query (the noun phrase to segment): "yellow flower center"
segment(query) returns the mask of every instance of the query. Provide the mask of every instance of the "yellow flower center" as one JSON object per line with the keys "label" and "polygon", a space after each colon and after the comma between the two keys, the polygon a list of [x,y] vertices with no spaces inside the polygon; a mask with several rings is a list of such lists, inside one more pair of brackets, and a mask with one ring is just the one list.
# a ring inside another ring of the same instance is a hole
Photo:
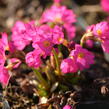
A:
{"label": "yellow flower center", "polygon": [[7,46],[6,45],[5,50],[9,50],[9,46]]}
{"label": "yellow flower center", "polygon": [[69,57],[72,59],[74,59],[74,57],[72,56]]}
{"label": "yellow flower center", "polygon": [[59,43],[60,42],[63,42],[63,38],[58,38]]}
{"label": "yellow flower center", "polygon": [[43,43],[45,47],[49,47],[50,46],[50,42],[48,41],[44,41]]}
{"label": "yellow flower center", "polygon": [[103,34],[102,33],[102,32],[99,28],[97,31],[98,36],[99,35]]}
{"label": "yellow flower center", "polygon": [[55,22],[59,23],[63,22],[62,21],[60,14],[57,14],[55,18]]}
{"label": "yellow flower center", "polygon": [[83,58],[84,56],[84,54],[83,53],[79,53],[78,56],[78,58]]}

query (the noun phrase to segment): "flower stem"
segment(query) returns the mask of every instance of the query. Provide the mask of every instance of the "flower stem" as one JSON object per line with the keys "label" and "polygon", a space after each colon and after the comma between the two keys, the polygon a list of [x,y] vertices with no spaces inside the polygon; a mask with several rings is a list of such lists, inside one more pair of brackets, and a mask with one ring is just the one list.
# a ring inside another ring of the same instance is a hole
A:
{"label": "flower stem", "polygon": [[33,69],[33,70],[35,73],[38,79],[44,88],[47,89],[49,88],[49,86],[47,82],[42,76],[40,72],[36,69]]}
{"label": "flower stem", "polygon": [[49,66],[47,66],[45,72],[47,77],[49,81],[50,82],[54,82],[55,81],[54,78],[55,80],[54,75],[52,72],[54,70]]}
{"label": "flower stem", "polygon": [[95,41],[96,39],[93,35],[93,33],[92,32],[88,32],[86,33],[82,36],[82,37],[80,41],[80,44],[83,48],[83,44],[87,41],[85,40],[89,40],[87,39]]}
{"label": "flower stem", "polygon": [[60,66],[58,56],[54,48],[53,47],[53,52],[56,63],[57,73],[59,75],[61,75]]}
{"label": "flower stem", "polygon": [[86,36],[84,34],[80,41],[80,46],[81,44],[82,48],[85,41]]}

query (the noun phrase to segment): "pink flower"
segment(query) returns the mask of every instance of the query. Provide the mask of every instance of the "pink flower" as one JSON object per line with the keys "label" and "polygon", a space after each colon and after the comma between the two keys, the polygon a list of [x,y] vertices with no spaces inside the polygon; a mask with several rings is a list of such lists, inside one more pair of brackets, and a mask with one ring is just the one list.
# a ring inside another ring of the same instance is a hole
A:
{"label": "pink flower", "polygon": [[92,32],[95,26],[95,24],[92,25],[87,27],[86,32]]}
{"label": "pink flower", "polygon": [[76,16],[73,11],[74,10],[68,9],[64,6],[61,7],[65,8],[63,10],[63,16],[62,14],[63,19],[62,17],[64,23],[69,24],[75,23],[76,21]]}
{"label": "pink flower", "polygon": [[19,59],[15,58],[11,58],[10,61],[14,66],[12,67],[15,68],[20,67],[18,66],[22,63],[21,62]]}
{"label": "pink flower", "polygon": [[39,48],[42,53],[43,57],[49,56],[50,55],[54,44],[53,43],[53,35],[52,31],[50,27],[46,25],[45,25],[43,26],[42,26],[38,28],[36,37],[34,39],[32,44],[33,48],[38,49],[39,51]]}
{"label": "pink flower", "polygon": [[33,41],[35,36],[36,38],[37,33],[37,28],[39,27],[35,26],[35,21],[30,21],[30,22],[25,24],[26,32],[28,36],[28,38],[27,36],[28,40],[32,41],[32,39]]}
{"label": "pink flower", "polygon": [[109,13],[109,0],[101,0],[101,4],[102,8],[104,11]]}
{"label": "pink flower", "polygon": [[2,36],[1,40],[0,38],[1,42],[2,47],[3,45],[4,50],[9,50],[8,39],[8,37],[6,33],[3,33],[1,34]]}
{"label": "pink flower", "polygon": [[[15,48],[18,50],[23,50],[26,46],[27,45],[30,43],[24,39],[20,38],[19,35],[15,35],[13,36],[17,38],[12,38],[12,39],[14,43]],[[19,37],[19,38],[18,39],[18,37]]]}
{"label": "pink flower", "polygon": [[12,53],[16,50],[16,47],[15,47],[13,42],[11,41],[9,41],[9,46],[11,54]]}
{"label": "pink flower", "polygon": [[53,29],[53,43],[55,44],[59,44],[63,43],[64,39],[64,35],[61,27],[57,26],[56,25]]}
{"label": "pink flower", "polygon": [[86,45],[90,48],[92,48],[94,44],[95,43],[91,40],[86,40]]}
{"label": "pink flower", "polygon": [[34,51],[27,53],[26,58],[26,63],[29,64],[27,65],[31,67],[38,68],[41,64],[42,62],[41,61],[40,52],[39,54],[37,50],[34,50]]}
{"label": "pink flower", "polygon": [[0,50],[0,69],[2,69],[5,63],[5,57],[6,59],[5,55],[5,52],[1,47]]}
{"label": "pink flower", "polygon": [[55,3],[60,3],[62,1],[60,0],[54,0]]}
{"label": "pink flower", "polygon": [[77,64],[79,69],[82,70],[86,68],[89,68],[91,64],[94,64],[94,55],[86,49],[82,48],[80,45],[76,44],[75,47],[75,49],[71,51],[70,56],[70,57],[74,58]]}
{"label": "pink flower", "polygon": [[46,38],[42,36],[43,37],[38,37],[40,38],[36,40],[33,42],[33,46],[36,50],[37,48],[41,49],[41,50],[43,53],[44,57],[49,56],[52,50],[53,46],[52,39],[50,38]]}
{"label": "pink flower", "polygon": [[66,105],[62,108],[65,109],[72,109],[70,105]]}
{"label": "pink flower", "polygon": [[104,52],[109,53],[109,40],[103,40],[101,44],[102,47]]}
{"label": "pink flower", "polygon": [[0,39],[0,68],[2,69],[5,63],[6,58],[5,54],[5,50],[3,44],[2,46],[2,41]]}
{"label": "pink flower", "polygon": [[46,24],[42,25],[37,28],[37,35],[44,35],[44,33],[47,37],[51,38],[52,36],[52,28],[49,28],[51,27]]}
{"label": "pink flower", "polygon": [[29,22],[28,24],[24,24],[23,22],[19,21],[17,21],[12,29],[12,40],[16,48],[16,49],[21,50],[22,50],[28,45],[29,45],[33,38],[36,34],[36,29],[33,25],[33,22]]}
{"label": "pink flower", "polygon": [[2,86],[7,86],[10,78],[10,74],[9,74],[7,69],[5,68],[1,69],[0,70],[0,82],[4,85]]}
{"label": "pink flower", "polygon": [[76,29],[76,27],[74,25],[70,24],[64,24],[64,27],[66,31],[68,39],[71,40],[75,37]]}
{"label": "pink flower", "polygon": [[[50,28],[47,24],[45,25],[41,25],[37,30],[37,37],[39,34],[40,38],[42,34],[44,37],[52,39],[53,38],[52,42],[55,44],[60,44],[64,41],[64,37],[63,28],[62,27],[57,25],[55,26],[53,27],[55,28]],[[36,37],[34,40],[37,39]],[[44,36],[45,35],[47,36]]]}
{"label": "pink flower", "polygon": [[10,49],[9,48],[7,37],[7,34],[6,33],[2,33],[2,38],[0,40],[0,81],[4,87],[5,86],[8,84],[10,78],[10,74],[8,73],[8,69],[5,68],[5,62],[6,60],[5,51]]}
{"label": "pink flower", "polygon": [[12,40],[16,48],[16,49],[21,50],[23,50],[25,47],[27,45],[31,42],[27,40],[27,35],[25,25],[23,22],[19,21],[17,21],[12,29]]}
{"label": "pink flower", "polygon": [[109,53],[109,46],[108,48],[109,42],[109,23],[105,21],[103,22],[99,22],[101,23],[96,24],[95,28],[94,26],[93,34],[96,35],[96,39],[97,38],[100,43],[101,41],[101,45],[103,49],[103,51]]}
{"label": "pink flower", "polygon": [[93,30],[94,35],[98,37],[97,38],[101,39],[99,40],[109,39],[109,23],[105,21],[104,21],[102,22],[101,22],[95,25],[94,29]]}
{"label": "pink flower", "polygon": [[66,8],[66,6],[60,6],[54,5],[52,6],[51,7],[51,8],[46,10],[43,14],[40,21],[42,22],[40,23],[52,22],[56,24],[60,24],[64,26],[62,27],[64,27],[66,32],[67,32],[67,37],[70,39],[74,38],[75,34],[75,30],[76,30],[73,24],[74,23],[76,22],[76,16],[73,12],[72,10]]}
{"label": "pink flower", "polygon": [[25,26],[25,24],[21,21],[16,21],[16,24],[15,22],[13,29],[12,27],[12,32],[15,34],[20,33],[24,33],[26,29]]}
{"label": "pink flower", "polygon": [[2,36],[0,40],[1,43],[0,43],[3,48],[5,51],[14,52],[16,50],[15,46],[14,46],[12,41],[8,41],[8,36],[5,32],[0,34],[2,35]]}
{"label": "pink flower", "polygon": [[60,69],[61,67],[62,72],[66,74],[67,73],[74,73],[78,71],[78,68],[76,63],[74,59],[68,58],[66,59],[64,59],[61,64]]}
{"label": "pink flower", "polygon": [[[5,51],[4,47],[1,45],[1,43],[0,43],[0,82],[3,84],[3,86],[6,86],[7,85],[10,77],[10,76],[7,69],[4,67],[5,61],[6,60]],[[0,41],[1,42],[1,41]]]}
{"label": "pink flower", "polygon": [[68,9],[64,6],[59,6],[53,5],[51,8],[46,10],[43,14],[41,18],[41,23],[49,22],[64,23],[70,24],[75,22],[76,20],[75,15],[72,10]]}

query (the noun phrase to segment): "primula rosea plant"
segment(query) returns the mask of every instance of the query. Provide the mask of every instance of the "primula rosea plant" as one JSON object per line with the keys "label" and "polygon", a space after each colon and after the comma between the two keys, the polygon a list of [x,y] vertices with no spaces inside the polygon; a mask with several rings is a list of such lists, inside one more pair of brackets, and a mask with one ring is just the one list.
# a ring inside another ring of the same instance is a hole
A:
{"label": "primula rosea plant", "polygon": [[[20,64],[25,63],[26,66],[32,69],[36,76],[37,86],[37,93],[41,96],[47,96],[51,93],[59,86],[60,86],[59,90],[68,89],[67,84],[66,86],[61,83],[66,82],[72,82],[69,84],[73,85],[72,78],[78,77],[78,74],[85,70],[86,69],[90,68],[90,64],[94,64],[94,54],[85,48],[84,49],[84,44],[88,44],[88,46],[92,47],[94,42],[100,42],[102,47],[104,51],[105,52],[109,53],[109,23],[105,21],[99,23],[94,25],[89,26],[86,30],[85,34],[81,37],[80,44],[78,44],[72,40],[75,36],[75,33],[76,29],[74,24],[76,21],[76,16],[72,10],[67,8],[66,6],[62,6],[60,2],[62,2],[59,0],[54,0],[54,2],[52,6],[44,11],[40,19],[38,24],[35,23],[35,21],[30,21],[26,23],[21,21],[17,21],[14,25],[12,29],[11,39],[7,37],[9,36],[5,33],[1,33],[0,44],[0,81],[5,89],[6,85],[7,86],[12,75],[12,70],[19,67]],[[71,74],[70,77],[65,78],[67,74]]]}

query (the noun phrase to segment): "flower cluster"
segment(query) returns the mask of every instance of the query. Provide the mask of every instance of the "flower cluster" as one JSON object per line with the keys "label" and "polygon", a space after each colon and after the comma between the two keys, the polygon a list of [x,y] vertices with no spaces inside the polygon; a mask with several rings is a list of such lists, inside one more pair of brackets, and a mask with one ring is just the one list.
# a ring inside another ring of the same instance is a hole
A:
{"label": "flower cluster", "polygon": [[[15,56],[14,57],[10,56],[18,51],[22,52],[24,55],[25,61],[27,65],[33,69],[35,69],[39,68],[43,63],[44,58],[45,60],[49,57],[53,57],[56,61],[52,64],[56,64],[53,68],[55,73],[59,75],[62,75],[62,73],[75,73],[79,70],[83,70],[90,67],[90,65],[94,63],[94,55],[90,52],[78,44],[75,44],[75,42],[68,40],[73,38],[75,34],[75,29],[74,24],[76,21],[76,17],[72,10],[67,8],[66,6],[61,6],[60,4],[60,0],[54,0],[54,4],[48,9],[44,12],[40,20],[40,25],[36,25],[34,20],[27,23],[25,23],[21,21],[17,21],[13,27],[12,30],[12,34],[10,40],[8,41],[7,35],[6,33],[2,33],[2,37],[0,40],[0,67],[1,65],[0,81],[3,85],[7,85],[10,77],[10,74],[8,73],[12,68],[16,68],[21,64],[21,60]],[[59,60],[58,55],[61,51],[62,50],[58,49],[61,45],[63,45],[67,47],[70,52],[69,57],[65,59],[60,58]],[[40,81],[45,83],[46,84],[45,80],[43,79],[39,73],[38,74],[39,78],[40,76]],[[27,45],[31,48],[29,52],[25,52]],[[8,50],[9,54],[5,54]],[[105,40],[103,36],[101,39]],[[7,65],[4,64],[8,61]],[[56,51],[54,50],[58,50],[58,54]],[[91,28],[88,30],[92,30]]]}
{"label": "flower cluster", "polygon": [[20,62],[21,63],[19,59],[15,58],[11,58],[10,61],[11,61],[9,65],[7,65],[8,63],[7,64],[8,54],[9,50],[11,53],[11,49],[9,48],[11,48],[9,43],[8,42],[8,38],[6,33],[2,33],[1,35],[0,44],[0,81],[5,87],[7,85],[10,78],[10,76],[9,71],[11,67],[15,68],[19,66]]}
{"label": "flower cluster", "polygon": [[[34,20],[26,23],[21,21],[16,21],[12,29],[12,34],[9,36],[11,36],[8,41],[8,37],[6,33],[2,33],[2,37],[0,39],[0,82],[5,86],[7,85],[11,76],[9,72],[16,68],[23,62],[28,68],[28,65],[37,76],[37,81],[39,84],[37,87],[39,88],[38,92],[43,89],[44,91],[48,91],[52,89],[54,89],[49,85],[53,85],[60,77],[67,73],[77,73],[78,71],[82,71],[89,68],[91,64],[94,64],[94,54],[89,51],[80,44],[75,44],[77,43],[72,40],[74,38],[75,34],[75,28],[74,24],[76,21],[76,17],[72,10],[67,8],[66,6],[61,6],[60,4],[61,0],[54,0],[54,4],[48,9],[45,10],[40,19],[37,25]],[[107,22],[101,22],[101,23],[88,27],[87,32],[86,32],[88,35],[84,34],[87,36],[89,35],[91,37],[86,40],[90,47],[92,47],[93,43],[91,42],[92,38],[92,37],[96,40],[100,41],[104,50],[104,51],[109,52],[108,44],[109,35],[108,37],[109,31],[109,27]],[[68,52],[67,56],[63,50],[65,48]],[[38,71],[42,71],[46,74],[45,78],[42,73]],[[54,77],[58,77],[59,75],[59,78],[54,80]],[[52,73],[48,71],[49,68],[52,72]],[[64,108],[68,108],[70,109],[71,108],[67,106]],[[84,41],[82,38],[81,42]],[[67,57],[65,58],[63,60],[63,57]],[[83,38],[85,37],[86,38],[84,35]],[[66,56],[63,55],[65,54]]]}
{"label": "flower cluster", "polygon": [[9,50],[8,42],[7,38],[7,34],[6,33],[2,33],[2,36],[0,40],[0,82],[4,84],[2,85],[7,85],[9,80],[10,76],[6,67],[5,66],[5,62],[6,58],[5,51],[8,50]]}
{"label": "flower cluster", "polygon": [[[50,9],[46,9],[46,12],[45,10],[40,20],[41,23],[48,23],[49,22],[55,24],[62,25],[64,29],[66,32],[68,39],[70,39],[70,40],[75,37],[75,29],[76,31],[74,24],[76,21],[76,16],[72,10],[71,9],[67,9],[67,7],[65,6],[61,6],[60,4],[58,5],[55,4],[51,6]],[[57,1],[55,0],[55,2],[60,2],[57,0]]]}
{"label": "flower cluster", "polygon": [[56,26],[53,28],[51,28],[47,25],[43,25],[39,27],[37,27],[36,34],[36,38],[35,36],[32,44],[32,45],[34,49],[33,51],[28,53],[26,56],[26,62],[27,62],[29,66],[34,67],[36,68],[40,66],[41,62],[41,57],[46,58],[48,56],[50,56],[54,45],[58,44],[62,44],[64,40],[64,35],[61,27],[57,26]]}
{"label": "flower cluster", "polygon": [[104,52],[105,52],[109,53],[109,46],[108,48],[109,42],[109,23],[106,21],[102,21],[102,22],[95,24],[97,25],[92,25],[89,27],[88,28],[86,32],[87,35],[84,37],[88,40],[90,40],[91,38],[91,40],[100,42]]}
{"label": "flower cluster", "polygon": [[78,71],[79,69],[80,71],[86,68],[89,68],[91,64],[94,64],[94,55],[86,49],[82,48],[80,45],[76,44],[75,47],[75,49],[71,51],[71,52],[68,58],[63,60],[61,64],[61,68],[63,73],[74,73]]}

